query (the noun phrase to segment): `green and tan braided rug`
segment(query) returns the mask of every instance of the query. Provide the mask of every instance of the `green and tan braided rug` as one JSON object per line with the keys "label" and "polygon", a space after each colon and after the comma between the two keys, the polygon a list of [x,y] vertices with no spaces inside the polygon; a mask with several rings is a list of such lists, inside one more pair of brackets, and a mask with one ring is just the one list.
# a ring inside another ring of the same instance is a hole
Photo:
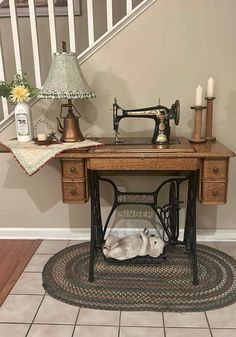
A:
{"label": "green and tan braided rug", "polygon": [[198,259],[199,286],[192,285],[192,273],[189,255],[182,246],[168,248],[166,254],[167,260],[159,264],[142,264],[128,265],[107,263],[101,254],[96,260],[95,273],[95,280],[92,284],[88,282],[89,243],[82,243],[65,249],[53,256],[46,264],[43,271],[43,285],[48,294],[57,299],[73,305],[89,308],[108,310],[142,311],[146,310],[151,311],[204,311],[223,307],[236,302],[236,261],[229,256],[215,249],[201,245],[197,245]]}

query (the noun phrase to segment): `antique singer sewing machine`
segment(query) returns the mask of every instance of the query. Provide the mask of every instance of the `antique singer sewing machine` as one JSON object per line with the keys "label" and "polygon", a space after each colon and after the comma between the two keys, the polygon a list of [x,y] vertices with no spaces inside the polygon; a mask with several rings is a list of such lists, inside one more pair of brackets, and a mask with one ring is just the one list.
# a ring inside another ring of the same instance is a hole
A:
{"label": "antique singer sewing machine", "polygon": [[173,105],[168,109],[167,107],[160,105],[160,103],[156,106],[149,107],[143,108],[126,110],[120,107],[117,102],[116,97],[113,106],[113,128],[115,132],[115,143],[118,144],[123,142],[118,139],[119,131],[118,133],[119,124],[120,120],[124,118],[149,118],[154,119],[155,123],[155,127],[151,141],[152,144],[164,144],[170,142],[170,121],[172,118],[175,122],[175,126],[179,124],[180,112],[180,105],[177,99]]}

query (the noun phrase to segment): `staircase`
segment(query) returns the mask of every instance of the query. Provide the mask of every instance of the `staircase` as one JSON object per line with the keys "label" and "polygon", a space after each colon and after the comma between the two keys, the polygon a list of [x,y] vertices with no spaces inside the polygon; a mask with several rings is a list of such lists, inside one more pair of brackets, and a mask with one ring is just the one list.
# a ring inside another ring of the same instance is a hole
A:
{"label": "staircase", "polygon": [[[9,82],[15,73],[27,73],[27,78],[34,85],[40,89],[45,80],[50,66],[52,54],[57,51],[61,51],[61,41],[64,39],[69,47],[67,50],[78,54],[78,59],[81,64],[123,29],[138,16],[157,0],[119,0],[119,2],[111,0],[104,0],[98,2],[94,0],[67,0],[67,6],[60,8],[54,7],[54,0],[48,0],[48,4],[46,8],[40,8],[36,7],[35,0],[28,0],[28,8],[17,8],[15,0],[9,0],[9,9],[4,9],[7,15],[8,10],[9,16],[1,19],[0,26],[0,80]],[[8,126],[14,119],[13,106],[9,104],[5,98],[1,98],[0,107],[0,132]],[[36,103],[39,99],[32,99],[31,105]],[[27,17],[22,17],[22,10]],[[58,16],[59,9],[61,12],[62,16]],[[45,16],[41,17],[43,11]]]}

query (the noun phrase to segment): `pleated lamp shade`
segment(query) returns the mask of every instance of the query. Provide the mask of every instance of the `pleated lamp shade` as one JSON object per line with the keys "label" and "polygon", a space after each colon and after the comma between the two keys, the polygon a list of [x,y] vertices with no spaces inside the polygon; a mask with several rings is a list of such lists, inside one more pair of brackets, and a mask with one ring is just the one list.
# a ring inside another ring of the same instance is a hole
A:
{"label": "pleated lamp shade", "polygon": [[39,98],[50,99],[78,99],[91,98],[95,97],[95,92],[90,89],[80,69],[79,63],[75,53],[70,53],[64,52],[60,53],[56,52],[53,57],[51,67],[46,81],[38,95]]}

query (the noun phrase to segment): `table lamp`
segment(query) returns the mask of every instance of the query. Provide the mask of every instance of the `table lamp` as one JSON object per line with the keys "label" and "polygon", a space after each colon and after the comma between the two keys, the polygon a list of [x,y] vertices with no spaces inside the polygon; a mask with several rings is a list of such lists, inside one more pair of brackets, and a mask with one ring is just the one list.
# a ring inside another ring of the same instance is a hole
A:
{"label": "table lamp", "polygon": [[[84,137],[80,130],[78,117],[74,115],[73,110],[77,111],[79,118],[81,115],[72,103],[72,99],[78,99],[91,98],[95,97],[95,93],[90,89],[80,69],[76,54],[71,52],[69,53],[66,52],[66,45],[64,41],[62,44],[63,48],[63,53],[54,53],[50,70],[47,79],[38,95],[39,98],[48,99],[68,99],[68,103],[61,105],[60,117],[64,119],[64,127],[62,126],[59,118],[57,116],[58,130],[62,133],[61,142],[74,142],[83,141]],[[68,113],[65,118],[62,116],[63,108],[68,108]]]}

